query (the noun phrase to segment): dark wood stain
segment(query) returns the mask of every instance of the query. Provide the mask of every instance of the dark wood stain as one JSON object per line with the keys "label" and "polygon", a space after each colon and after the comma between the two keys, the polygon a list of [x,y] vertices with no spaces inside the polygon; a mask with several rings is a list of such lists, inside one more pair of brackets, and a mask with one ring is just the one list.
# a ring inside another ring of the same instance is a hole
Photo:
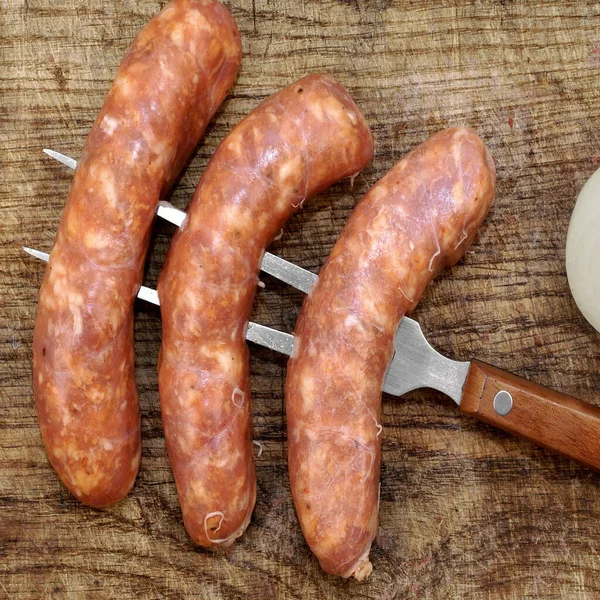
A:
{"label": "dark wood stain", "polygon": [[[285,358],[252,346],[254,436],[265,448],[257,462],[258,500],[253,520],[245,535],[227,552],[214,553],[194,548],[184,531],[163,437],[156,378],[161,323],[159,310],[139,302],[135,305],[136,373],[142,411],[143,458],[141,471],[132,493],[118,505],[99,512],[80,505],[60,484],[47,461],[37,425],[31,387],[31,338],[43,265],[22,253],[23,244],[50,250],[73,173],[40,153],[47,146],[77,158],[123,54],[138,29],[166,2],[162,1],[5,0],[0,15],[0,118],[2,122],[0,171],[0,598],[56,598],[345,599],[594,600],[600,596],[600,476],[574,463],[464,415],[445,396],[423,389],[401,399],[385,396],[380,532],[373,549],[374,573],[367,583],[357,584],[324,575],[304,543],[292,505],[287,474],[284,399]],[[564,247],[570,214],[580,187],[596,168],[600,154],[599,11],[597,2],[532,1],[232,0],[228,3],[242,31],[245,55],[238,80],[172,194],[171,202],[185,208],[208,160],[227,131],[266,96],[313,70],[331,73],[346,85],[372,125],[376,141],[375,160],[353,181],[338,184],[311,201],[289,223],[273,252],[317,272],[357,200],[407,151],[440,128],[460,124],[475,126],[490,147],[498,168],[498,192],[493,209],[463,262],[439,276],[429,287],[414,314],[437,349],[459,359],[477,358],[600,406],[600,339],[578,312],[569,294],[564,265]],[[252,320],[291,332],[303,294],[265,275],[266,289],[257,292]],[[157,222],[144,283],[155,285],[174,227]]]}
{"label": "dark wood stain", "polygon": [[67,80],[64,73],[62,68],[58,65],[53,65],[52,72],[60,90],[65,90],[67,87]]}

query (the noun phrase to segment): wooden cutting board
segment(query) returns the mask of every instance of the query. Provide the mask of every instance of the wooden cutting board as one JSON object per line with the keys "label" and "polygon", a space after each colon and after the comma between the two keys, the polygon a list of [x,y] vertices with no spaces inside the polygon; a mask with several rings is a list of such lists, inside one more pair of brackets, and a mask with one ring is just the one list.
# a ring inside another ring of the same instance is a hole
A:
{"label": "wooden cutting board", "polygon": [[[122,56],[139,28],[166,3],[157,1],[3,0],[0,6],[0,331],[1,389],[0,412],[0,598],[38,598],[371,599],[595,599],[600,597],[600,475],[460,415],[448,398],[430,391],[414,392],[401,399],[385,397],[380,531],[371,555],[376,571],[363,585],[324,575],[305,545],[292,506],[287,474],[283,387],[286,361],[268,350],[251,347],[255,437],[265,449],[257,460],[258,501],[250,529],[226,554],[216,554],[193,547],[184,530],[161,429],[155,365],[160,342],[159,311],[140,302],[136,307],[137,378],[143,415],[143,466],[131,495],[116,506],[99,512],[80,505],[62,486],[47,462],[37,425],[31,389],[31,345],[36,299],[45,266],[22,253],[22,244],[50,250],[73,173],[40,153],[45,146],[77,157]],[[353,184],[342,182],[309,203],[289,224],[273,252],[317,272],[356,201],[405,152],[439,129],[460,124],[476,127],[494,155],[499,172],[496,202],[467,258],[430,285],[415,314],[437,349],[462,360],[474,356],[600,405],[600,336],[584,321],[570,297],[564,267],[564,248],[570,212],[582,183],[597,168],[600,152],[600,7],[596,1],[538,0],[461,1],[313,0],[232,0],[229,4],[243,34],[244,58],[238,80],[173,194],[172,202],[184,208],[211,154],[228,130],[265,97],[310,71],[331,72],[348,88],[371,123],[376,141],[375,159]],[[291,332],[302,300],[301,294],[265,275],[266,288],[257,294],[253,320]],[[146,283],[155,284],[173,227],[157,221]]]}

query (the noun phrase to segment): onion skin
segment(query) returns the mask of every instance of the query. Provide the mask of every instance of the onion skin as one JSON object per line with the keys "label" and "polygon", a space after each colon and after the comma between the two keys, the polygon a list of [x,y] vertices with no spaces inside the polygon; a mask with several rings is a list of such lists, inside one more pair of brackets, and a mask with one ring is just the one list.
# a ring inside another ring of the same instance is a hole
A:
{"label": "onion skin", "polygon": [[598,299],[600,295],[600,168],[588,180],[580,192],[572,214],[567,235],[566,254],[566,267],[569,285],[574,299],[582,314],[596,330],[600,333],[600,303]]}

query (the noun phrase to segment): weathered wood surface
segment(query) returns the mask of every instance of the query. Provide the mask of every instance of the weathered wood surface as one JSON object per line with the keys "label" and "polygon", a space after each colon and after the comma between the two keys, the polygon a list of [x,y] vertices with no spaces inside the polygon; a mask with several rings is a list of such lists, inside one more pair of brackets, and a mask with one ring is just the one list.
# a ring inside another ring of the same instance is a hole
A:
{"label": "weathered wood surface", "polygon": [[[31,388],[31,342],[37,292],[45,267],[22,253],[24,243],[49,250],[69,188],[71,172],[40,153],[47,146],[77,157],[122,55],[139,28],[165,3],[156,1],[2,0],[0,7],[0,326],[1,330],[0,471],[0,598],[237,598],[510,599],[533,598],[572,600],[600,598],[600,476],[557,456],[461,415],[449,400],[432,391],[415,392],[402,399],[385,398],[380,533],[373,550],[374,572],[368,583],[358,584],[323,575],[304,543],[293,511],[287,478],[283,392],[285,360],[266,350],[251,348],[255,436],[265,447],[258,461],[258,504],[249,530],[227,554],[215,554],[193,548],[183,528],[161,429],[155,368],[160,340],[159,311],[139,302],[136,312],[137,373],[143,416],[143,463],[131,496],[113,508],[97,511],[82,506],[64,490],[46,460],[36,421]],[[465,260],[432,283],[415,314],[437,348],[460,359],[474,356],[598,405],[600,338],[579,314],[569,294],[564,269],[564,246],[570,213],[580,186],[597,166],[600,149],[600,6],[596,1],[536,0],[463,1],[309,0],[233,0],[229,3],[242,31],[245,55],[238,81],[173,194],[173,203],[184,208],[210,155],[229,128],[266,96],[311,70],[331,72],[349,88],[371,123],[376,140],[376,158],[351,186],[347,181],[322,194],[293,219],[273,251],[310,269],[319,269],[356,200],[406,151],[436,130],[458,123],[475,126],[488,144],[498,164],[497,202]],[[254,320],[291,331],[302,295],[265,276],[266,289],[257,294]],[[173,228],[158,222],[146,282],[154,284]]]}

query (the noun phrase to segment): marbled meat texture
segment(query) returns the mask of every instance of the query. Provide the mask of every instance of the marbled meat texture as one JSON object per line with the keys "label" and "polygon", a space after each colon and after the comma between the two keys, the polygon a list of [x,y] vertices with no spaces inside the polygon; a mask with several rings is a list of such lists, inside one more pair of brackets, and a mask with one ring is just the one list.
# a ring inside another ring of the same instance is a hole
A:
{"label": "marbled meat texture", "polygon": [[295,331],[295,346],[288,365],[286,389],[290,479],[295,506],[305,538],[326,572],[364,580],[372,570],[368,555],[378,527],[378,497],[382,430],[380,414],[382,381],[393,354],[393,337],[402,316],[414,308],[429,281],[444,267],[455,263],[465,252],[488,211],[494,194],[495,170],[491,156],[474,130],[462,128],[439,132],[409,153],[372,187],[356,207],[303,305]]}
{"label": "marbled meat texture", "polygon": [[232,17],[221,4],[213,0],[177,0],[167,5],[139,34],[124,57],[104,105],[88,137],[77,168],[40,292],[33,348],[34,393],[41,431],[50,462],[70,491],[84,503],[96,507],[108,506],[125,496],[132,486],[140,464],[140,414],[134,376],[133,301],[141,284],[150,231],[158,201],[173,183],[234,81],[241,58],[240,36]]}
{"label": "marbled meat texture", "polygon": [[286,221],[311,196],[340,179],[356,174],[371,160],[374,142],[365,120],[344,88],[331,77],[311,74],[267,99],[231,131],[210,161],[191,202],[186,222],[174,237],[158,286],[163,324],[163,341],[159,364],[159,386],[163,424],[185,524],[191,539],[204,546],[227,546],[246,529],[254,506],[256,490],[252,445],[251,405],[248,356],[245,335],[264,251]]}

